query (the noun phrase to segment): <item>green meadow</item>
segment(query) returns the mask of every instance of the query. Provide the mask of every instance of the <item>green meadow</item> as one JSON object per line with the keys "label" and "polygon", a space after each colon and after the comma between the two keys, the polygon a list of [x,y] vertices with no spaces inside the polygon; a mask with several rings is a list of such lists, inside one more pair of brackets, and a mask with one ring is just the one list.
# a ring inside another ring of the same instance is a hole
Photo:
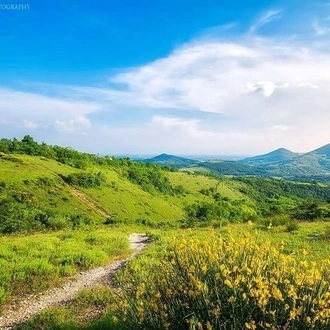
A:
{"label": "green meadow", "polygon": [[[330,226],[325,222],[302,222],[294,232],[288,232],[285,226],[281,225],[269,228],[265,227],[263,223],[243,224],[230,224],[221,228],[206,228],[172,229],[160,230],[162,229],[145,228],[152,241],[146,251],[136,259],[130,262],[127,268],[117,274],[114,285],[114,290],[103,287],[98,287],[81,292],[70,304],[62,307],[54,307],[41,313],[26,324],[19,327],[19,329],[117,329],[139,328],[136,325],[132,325],[131,321],[116,321],[121,312],[120,303],[127,298],[135,300],[135,292],[133,297],[118,295],[118,287],[127,290],[132,283],[147,283],[163,262],[164,255],[176,244],[184,240],[188,242],[194,240],[199,240],[203,242],[208,242],[212,236],[221,237],[228,240],[237,240],[248,237],[251,241],[261,245],[268,241],[274,247],[283,246],[283,255],[294,258],[296,265],[305,260],[311,263],[315,263],[320,267],[329,254]],[[103,311],[95,317],[88,320],[81,317],[97,307]],[[131,227],[123,227],[123,231],[128,229]],[[159,330],[165,327],[159,325]],[[145,325],[145,329],[152,328]],[[232,329],[228,326],[223,329]],[[321,329],[328,327],[315,327]],[[146,306],[149,301],[145,301]],[[199,264],[195,262],[195,266]]]}
{"label": "green meadow", "polygon": [[[36,143],[31,137],[25,137],[22,141],[1,139],[0,145],[0,302],[2,311],[12,302],[62,284],[72,275],[128,256],[130,252],[128,237],[131,232],[147,233],[151,242],[146,250],[116,275],[113,289],[101,286],[81,292],[75,299],[65,305],[46,310],[18,328],[25,329],[226,329],[302,328],[327,329],[328,289],[322,278],[327,279],[330,231],[330,190],[328,184],[290,182],[271,178],[247,177],[229,177],[178,171],[172,168],[136,162],[127,158],[103,157],[81,153],[72,149]],[[241,282],[242,278],[249,278],[250,283],[258,283],[262,280],[267,290],[261,295],[260,287],[250,287]],[[225,301],[209,293],[214,291],[214,278],[218,279]],[[276,260],[283,260],[283,276],[274,279]],[[298,276],[305,264],[308,277],[304,283]],[[158,281],[165,273],[173,279],[172,284]],[[160,319],[155,317],[159,308],[169,310]],[[268,269],[263,263],[268,257],[273,269]],[[236,319],[232,311],[243,313],[244,317]],[[294,299],[290,297],[288,283],[292,284],[291,292],[295,291]],[[256,310],[257,319],[253,319],[250,310]],[[232,253],[227,263],[226,249]],[[224,274],[217,272],[219,268],[227,270]],[[232,282],[239,286],[233,292]],[[215,311],[213,316],[206,312],[211,309]],[[320,277],[315,269],[323,269]],[[263,260],[256,251],[263,251]],[[249,248],[245,251],[241,247],[243,243]],[[224,314],[217,312],[223,308]],[[232,320],[234,327],[227,320]]]}
{"label": "green meadow", "polygon": [[126,231],[113,229],[114,230],[97,229],[92,231],[60,231],[55,233],[47,234],[42,233],[26,236],[16,236],[10,235],[1,237],[0,254],[0,265],[1,269],[0,280],[0,302],[7,302],[8,298],[13,298],[27,294],[38,293],[52,286],[58,286],[69,276],[74,274],[80,271],[103,265],[111,261],[127,257],[130,251]]}

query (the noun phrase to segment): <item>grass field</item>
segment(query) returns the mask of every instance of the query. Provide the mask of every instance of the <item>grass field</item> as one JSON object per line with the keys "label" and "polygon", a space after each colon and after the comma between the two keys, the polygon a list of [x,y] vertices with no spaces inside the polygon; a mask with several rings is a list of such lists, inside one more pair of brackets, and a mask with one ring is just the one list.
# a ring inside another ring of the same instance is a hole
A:
{"label": "grass field", "polygon": [[[219,178],[156,168],[151,166],[131,163],[127,160],[111,162],[98,166],[91,164],[84,170],[71,167],[46,158],[14,154],[8,155],[1,153],[0,158],[0,228],[2,233],[18,232],[0,236],[0,303],[4,304],[30,293],[35,293],[60,284],[68,277],[82,270],[92,268],[126,256],[129,252],[128,235],[132,232],[147,232],[153,244],[124,270],[117,275],[116,282],[123,296],[115,294],[108,288],[100,287],[87,290],[63,307],[55,307],[43,312],[21,328],[28,329],[167,329],[195,329],[234,329],[229,327],[218,328],[222,321],[211,319],[197,313],[192,299],[185,300],[184,296],[194,295],[187,286],[178,300],[161,301],[172,312],[160,319],[154,318],[150,306],[157,306],[159,294],[152,291],[157,284],[162,297],[181,290],[182,283],[177,280],[191,268],[200,292],[203,285],[208,288],[199,304],[207,304],[215,299],[207,294],[214,289],[211,282],[223,262],[224,251],[227,243],[234,256],[240,254],[243,260],[252,260],[259,250],[266,251],[265,255],[252,263],[257,267],[251,281],[256,282],[258,272],[268,268],[263,262],[269,252],[271,264],[275,267],[274,256],[279,255],[296,269],[296,274],[290,273],[290,266],[285,274],[292,279],[303,269],[298,265],[326,265],[329,252],[330,227],[326,221],[330,218],[328,186],[309,185],[302,189],[302,185],[261,178],[234,179],[223,177]],[[268,328],[267,324],[278,326],[282,321],[274,320],[259,310],[260,320],[237,318],[237,328],[256,329],[256,323],[261,329]],[[317,330],[329,309],[319,309],[319,319],[312,315],[310,320]],[[164,286],[156,279],[168,274],[179,287]],[[184,303],[193,317],[187,318],[188,323],[182,323],[183,314],[179,313],[180,301]],[[203,272],[194,274],[194,260],[213,272],[204,277]],[[143,294],[144,300],[139,300],[141,292],[136,290],[139,285],[148,287],[153,295]],[[140,321],[141,307],[136,305],[137,301],[147,306],[146,314]],[[233,294],[224,301],[218,301],[228,307],[237,297]],[[305,325],[310,321],[297,319],[288,329],[295,329],[294,325]],[[317,290],[313,285],[303,289],[314,293],[306,296],[310,299]],[[318,295],[322,301],[317,300],[318,308],[323,304],[325,289]],[[287,304],[298,317],[302,312],[294,307],[291,302]],[[186,254],[180,251],[179,246],[188,241]],[[260,303],[251,296],[250,302],[256,304],[253,308],[261,308]],[[286,315],[287,306],[280,303],[281,314]],[[231,257],[232,262],[226,264],[226,268],[234,267],[235,258]],[[303,222],[304,217],[319,220],[314,222]],[[121,313],[126,309],[130,319],[126,320]],[[251,249],[245,251],[241,247],[242,241]],[[276,297],[282,297],[273,287],[269,287],[272,293],[277,292]],[[271,273],[262,273],[265,279],[271,278]],[[298,223],[293,215],[303,216]],[[173,253],[178,256],[176,260],[169,259]],[[102,314],[92,314],[96,310],[101,310]],[[216,266],[212,265],[211,259],[217,262]],[[190,248],[197,245],[196,251]],[[211,251],[208,257],[205,251]],[[114,323],[114,317],[120,322]]]}
{"label": "grass field", "polygon": [[91,231],[90,229],[86,231],[57,232],[50,234],[37,234],[30,236],[4,236],[0,237],[0,302],[5,302],[16,296],[43,291],[49,287],[59,285],[66,277],[74,274],[80,271],[106,264],[110,261],[125,257],[129,254],[128,234],[123,229],[119,230],[113,229],[98,229]]}
{"label": "grass field", "polygon": [[[271,227],[267,229],[264,225],[256,224],[235,224],[216,229],[205,228],[181,230],[164,230],[145,228],[153,242],[146,251],[135,260],[131,262],[128,268],[120,273],[117,277],[119,285],[124,285],[134,274],[134,281],[146,283],[154,274],[162,263],[159,257],[164,255],[164,251],[171,250],[176,242],[196,240],[203,242],[208,242],[212,236],[222,237],[226,240],[247,238],[258,245],[269,241],[271,246],[278,248],[279,246],[283,247],[283,254],[294,259],[296,263],[306,260],[321,265],[329,255],[329,224],[323,222],[301,223],[295,232],[287,232],[285,226]],[[125,325],[113,323],[113,316],[117,314],[117,308],[114,304],[115,295],[108,289],[102,287],[86,291],[77,297],[69,306],[53,308],[42,313],[22,328],[27,329],[126,329]],[[82,320],[81,314],[88,311],[94,306],[102,306],[103,310],[102,316],[90,321]]]}

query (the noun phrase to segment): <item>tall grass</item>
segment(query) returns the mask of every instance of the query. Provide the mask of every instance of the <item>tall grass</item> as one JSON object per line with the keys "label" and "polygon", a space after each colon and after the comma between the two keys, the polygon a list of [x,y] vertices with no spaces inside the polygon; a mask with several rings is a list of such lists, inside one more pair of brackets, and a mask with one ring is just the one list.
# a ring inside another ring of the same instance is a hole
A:
{"label": "tall grass", "polygon": [[64,277],[72,275],[79,271],[105,264],[111,260],[120,258],[129,254],[129,243],[127,238],[127,234],[119,230],[103,230],[99,229],[92,232],[79,231],[63,232],[59,232],[55,234],[39,234],[26,237],[6,236],[0,237],[0,303],[5,301],[13,295],[31,293],[43,290],[51,286],[59,284]]}

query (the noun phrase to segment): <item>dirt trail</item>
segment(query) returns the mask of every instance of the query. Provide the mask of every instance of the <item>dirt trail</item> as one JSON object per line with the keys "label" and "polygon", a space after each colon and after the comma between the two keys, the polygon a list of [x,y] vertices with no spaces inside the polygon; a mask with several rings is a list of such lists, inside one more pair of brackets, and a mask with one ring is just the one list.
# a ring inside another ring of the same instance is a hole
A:
{"label": "dirt trail", "polygon": [[110,217],[109,216],[103,208],[98,204],[81,191],[65,182],[61,176],[57,173],[50,169],[46,166],[45,165],[41,165],[41,166],[56,177],[58,178],[64,183],[71,193],[71,194],[77,198],[86,205],[97,213],[106,218]]}
{"label": "dirt trail", "polygon": [[111,281],[115,273],[126,264],[126,262],[137,256],[147,245],[148,237],[144,234],[133,233],[129,236],[130,246],[134,251],[128,258],[113,262],[104,267],[99,267],[83,272],[75,276],[69,281],[59,288],[53,288],[48,290],[41,295],[28,297],[17,305],[8,306],[5,312],[0,318],[0,329],[12,329],[16,325],[24,322],[33,316],[37,315],[44,309],[48,308],[53,305],[64,303],[72,299],[82,290],[97,285],[97,284]]}
{"label": "dirt trail", "polygon": [[69,185],[67,185],[68,188],[72,194],[73,195],[79,199],[79,200],[92,209],[97,213],[106,218],[110,217],[109,216],[101,207],[90,200],[84,193],[77,189],[72,187]]}

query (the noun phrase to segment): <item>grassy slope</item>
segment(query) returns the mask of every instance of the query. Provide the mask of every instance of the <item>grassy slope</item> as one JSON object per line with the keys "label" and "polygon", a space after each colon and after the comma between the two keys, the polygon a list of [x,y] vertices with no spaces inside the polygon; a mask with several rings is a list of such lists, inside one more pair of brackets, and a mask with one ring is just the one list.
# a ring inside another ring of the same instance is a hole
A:
{"label": "grassy slope", "polygon": [[[184,215],[183,206],[197,200],[211,200],[213,199],[198,192],[203,188],[207,189],[216,185],[217,180],[203,176],[189,175],[185,173],[171,172],[167,173],[172,185],[182,185],[188,193],[180,196],[167,196],[160,194],[153,195],[144,191],[137,185],[132,183],[121,175],[118,169],[108,167],[96,168],[91,169],[103,172],[106,176],[106,184],[99,188],[91,188],[87,189],[79,188],[94,204],[98,205],[110,215],[115,214],[121,219],[133,220],[141,218],[154,221],[173,220],[182,219]],[[57,174],[66,175],[81,171],[54,161],[38,157],[22,155],[12,155],[15,161],[0,158],[0,181],[5,181],[7,185],[16,184],[33,194],[41,206],[51,208],[57,211],[67,213],[84,213],[94,219],[101,221],[102,217],[87,205],[71,194],[69,188]],[[222,196],[231,198],[232,200],[243,196],[228,184],[221,182],[218,190]],[[34,183],[39,179],[46,177],[55,180],[55,188],[40,187]],[[28,179],[28,183],[24,185],[23,181]]]}
{"label": "grassy slope", "polygon": [[[227,197],[233,200],[243,198],[243,194],[238,191],[240,184],[229,180],[222,179],[220,182],[217,179],[199,175],[193,174],[188,175],[188,174],[180,172],[169,173],[169,178],[171,182],[175,185],[181,184],[187,191],[191,192],[194,197],[200,199],[202,195],[198,192],[202,189],[207,189],[211,187],[217,187],[217,191],[224,197]],[[217,185],[218,181],[219,185]]]}
{"label": "grassy slope", "polygon": [[[43,159],[39,157],[34,157],[22,155],[16,155],[14,156],[10,156],[16,160],[12,161],[6,159],[0,158],[0,181],[4,181],[8,186],[13,184],[20,188],[23,191],[32,193],[36,199],[35,202],[42,208],[46,207],[57,212],[62,212],[67,214],[80,213],[88,215],[92,218],[100,220],[100,216],[83,203],[73,196],[68,188],[56,174],[62,174],[66,175],[72,173],[76,170],[68,166],[49,160]],[[50,187],[43,187],[36,184],[36,183],[39,178],[49,178],[54,180],[54,186]],[[2,192],[5,194],[6,190]]]}
{"label": "grassy slope", "polygon": [[[110,247],[115,243],[112,238],[126,236],[124,232],[128,230],[134,231],[145,230],[140,228],[133,228],[133,220],[141,218],[154,222],[181,220],[184,216],[183,207],[197,200],[213,201],[212,197],[201,194],[199,190],[215,187],[217,183],[216,179],[178,172],[167,172],[170,181],[173,186],[182,185],[187,193],[176,196],[169,196],[161,194],[153,195],[144,191],[137,185],[132,183],[122,175],[120,168],[104,167],[100,168],[94,167],[87,171],[102,171],[106,177],[106,183],[99,188],[74,188],[80,191],[95,205],[110,215],[115,214],[125,222],[125,218],[130,225],[126,228],[92,226],[69,232],[64,236],[62,232],[48,233],[40,233],[28,236],[20,235],[5,235],[1,237],[0,264],[2,271],[0,278],[0,301],[18,293],[32,292],[33,290],[42,289],[59,282],[61,277],[74,273],[83,268],[87,268],[107,262],[120,254],[118,251],[112,252]],[[104,222],[106,218],[98,213],[95,209],[72,194],[72,188],[65,183],[59,175],[67,175],[82,171],[49,159],[24,155],[8,155],[0,158],[0,181],[6,183],[6,188],[0,189],[0,198],[5,198],[13,185],[15,191],[30,194],[34,204],[39,210],[52,210],[56,213],[73,214],[83,214],[92,219],[95,224]],[[234,199],[244,197],[232,185],[237,183],[221,182],[217,187],[222,196]],[[52,180],[50,186],[37,183],[40,178],[47,178]],[[97,245],[91,235],[97,236]]]}

